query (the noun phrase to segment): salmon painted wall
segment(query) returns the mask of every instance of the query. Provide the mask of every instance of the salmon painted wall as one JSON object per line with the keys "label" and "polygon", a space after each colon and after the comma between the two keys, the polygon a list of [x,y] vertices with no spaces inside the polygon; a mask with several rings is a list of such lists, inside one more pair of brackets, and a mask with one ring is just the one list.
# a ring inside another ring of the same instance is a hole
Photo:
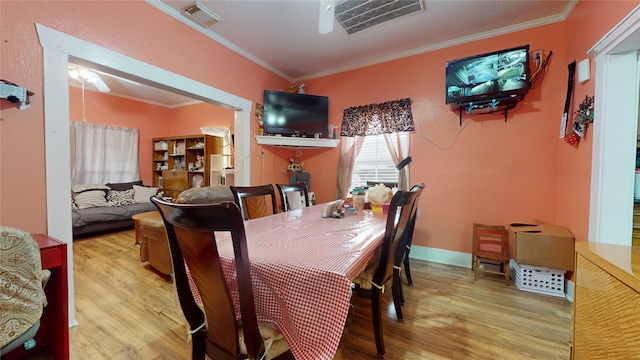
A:
{"label": "salmon painted wall", "polygon": [[[567,60],[575,57],[579,60],[587,50],[636,4],[622,1],[584,1],[578,5],[567,21],[435,51],[305,82],[308,93],[330,96],[330,123],[339,125],[341,109],[406,97],[412,97],[417,130],[412,138],[412,182],[424,181],[427,186],[420,203],[423,211],[414,240],[416,245],[466,252],[470,251],[471,222],[504,223],[539,220],[566,224],[574,234],[586,234],[590,161],[589,138],[575,150],[558,138],[559,118],[565,101]],[[127,2],[127,11],[122,11],[122,2],[42,2],[0,1],[1,44],[0,77],[21,84],[36,93],[28,110],[3,109],[0,131],[0,223],[34,232],[46,231],[44,160],[44,134],[42,52],[34,26],[36,22],[259,103],[264,89],[282,89],[289,85],[286,81],[216,43],[142,1]],[[464,116],[463,128],[458,125],[458,114],[444,104],[444,64],[448,60],[529,43],[531,48],[554,52],[543,86],[532,90],[517,108],[510,112],[506,124],[501,114]],[[333,199],[338,149],[330,150],[304,150],[300,160],[313,175],[312,186],[320,201]],[[282,173],[294,151],[259,146],[251,141],[252,184],[287,181]],[[574,98],[580,100],[594,88],[588,83],[577,88]],[[250,134],[257,134],[257,122],[252,122]],[[572,202],[584,209],[575,214]],[[28,188],[28,192],[11,191],[17,188]],[[585,181],[574,188],[574,181]],[[145,13],[144,21],[136,14]]]}
{"label": "salmon painted wall", "polygon": [[[330,94],[330,115],[333,124],[339,124],[341,111],[348,107],[408,97],[413,98],[413,110],[417,128],[412,137],[411,183],[425,182],[427,186],[421,199],[422,215],[418,222],[414,236],[414,245],[464,252],[471,251],[471,223],[476,222],[498,224],[541,221],[566,225],[579,239],[585,239],[588,229],[589,184],[591,153],[588,139],[575,150],[559,138],[559,120],[563,110],[567,84],[567,59],[577,56],[582,59],[587,50],[636,4],[629,2],[582,2],[568,21],[465,44],[318,79],[307,82],[307,90]],[[553,52],[547,73],[541,86],[531,90],[522,103],[509,113],[505,124],[502,113],[463,115],[463,126],[459,127],[459,115],[444,104],[444,71],[445,61],[515,46],[529,43],[532,50],[542,49],[546,57]],[[320,173],[322,183],[335,183],[336,170],[327,169]],[[593,95],[593,87],[578,85],[574,97],[579,103],[587,92]],[[330,153],[329,161],[337,161],[338,153]]]}
{"label": "salmon painted wall", "polygon": [[[152,185],[152,139],[158,137],[188,135],[201,133],[200,127],[218,127],[233,128],[233,111],[208,103],[198,103],[175,108],[171,108],[133,100],[92,91],[85,91],[85,113],[86,121],[92,123],[139,129],[139,149],[140,177],[145,185]],[[70,87],[69,103],[70,117],[72,121],[82,121],[82,93],[80,88]]]}
{"label": "salmon painted wall", "polygon": [[[172,120],[168,127],[169,132],[165,131],[162,136],[170,136],[196,134],[202,134],[201,127],[218,128],[230,128],[233,135],[234,111],[207,103],[200,103],[192,105],[174,108],[172,112],[173,113]],[[151,171],[148,175],[151,176]]]}
{"label": "salmon painted wall", "polygon": [[[589,58],[591,66],[591,79],[581,84],[576,81],[571,107],[572,116],[586,95],[593,96],[595,92],[595,63],[593,55],[587,55],[587,51],[593,46],[611,29],[627,15],[639,3],[635,1],[581,1],[576,6],[570,16],[565,22],[566,32],[564,66],[573,61],[579,62]],[[588,129],[585,138],[580,141],[577,147],[573,147],[562,141],[558,143],[558,154],[559,166],[557,206],[558,217],[556,221],[569,227],[578,242],[588,240],[588,232],[592,146],[592,133]]]}
{"label": "salmon painted wall", "polygon": [[[0,45],[0,78],[10,80],[35,92],[30,109],[21,112],[12,107],[3,110],[0,125],[0,224],[24,229],[30,232],[46,232],[45,155],[43,96],[43,52],[36,33],[35,22],[62,32],[206,84],[255,102],[262,102],[262,89],[287,87],[288,82],[167,15],[141,0],[124,2],[106,1],[71,2],[59,1],[27,2],[23,1],[0,1],[0,23],[2,38]],[[250,156],[253,164],[260,164],[260,158],[257,153],[257,144],[252,143]],[[259,182],[260,174],[252,171],[252,183]],[[251,134],[257,133],[258,126],[256,121],[251,126]],[[29,191],[15,191],[22,188]]]}
{"label": "salmon painted wall", "polygon": [[[512,222],[532,222],[536,219],[554,221],[556,216],[557,176],[556,145],[558,128],[553,114],[560,110],[563,78],[560,61],[551,61],[542,86],[531,90],[522,103],[509,112],[506,124],[503,113],[463,115],[463,124],[460,128],[459,113],[444,103],[445,95],[444,73],[446,61],[496,50],[528,44],[534,49],[552,50],[555,58],[563,58],[563,24],[555,24],[444,49],[364,68],[308,82],[306,87],[330,92],[333,116],[338,117],[341,110],[348,107],[408,97],[412,99],[416,130],[411,139],[411,183],[425,182],[426,186],[421,199],[422,214],[418,221],[414,236],[414,245],[464,252],[471,252],[471,224],[475,222],[495,224],[508,224]],[[324,181],[335,183],[335,169],[333,173],[326,171]]]}
{"label": "salmon painted wall", "polygon": [[[170,108],[150,104],[91,91],[85,91],[85,113],[86,121],[90,123],[138,129],[140,174],[145,185],[151,185],[152,181],[151,172],[151,139],[158,128],[162,129],[172,116]],[[82,110],[82,90],[74,87],[69,87],[69,104],[70,120],[75,121],[82,121],[83,117]]]}

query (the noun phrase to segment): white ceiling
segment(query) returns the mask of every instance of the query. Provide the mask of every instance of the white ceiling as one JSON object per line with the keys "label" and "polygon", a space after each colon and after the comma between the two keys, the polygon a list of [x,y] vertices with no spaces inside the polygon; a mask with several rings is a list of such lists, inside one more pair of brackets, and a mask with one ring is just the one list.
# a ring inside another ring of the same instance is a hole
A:
{"label": "white ceiling", "polygon": [[[325,35],[318,34],[319,0],[198,0],[199,4],[221,17],[222,21],[206,29],[181,13],[182,9],[196,2],[192,0],[147,0],[147,2],[222,44],[293,83],[429,51],[564,20],[576,4],[577,0],[424,0],[425,11],[410,14],[350,35],[335,21],[333,31]],[[158,97],[167,95],[150,91],[134,94],[116,85],[109,85],[109,81],[104,79],[114,92],[122,92],[121,96],[146,99],[151,102],[165,104],[171,108],[188,101],[184,97],[174,100]]]}

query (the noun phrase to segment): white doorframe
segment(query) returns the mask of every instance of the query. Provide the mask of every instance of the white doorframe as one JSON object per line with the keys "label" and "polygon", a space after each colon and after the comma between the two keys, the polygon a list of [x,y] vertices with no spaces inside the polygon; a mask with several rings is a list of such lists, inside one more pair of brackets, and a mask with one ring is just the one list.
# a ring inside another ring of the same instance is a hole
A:
{"label": "white doorframe", "polygon": [[595,55],[596,66],[594,115],[589,226],[589,241],[615,244],[630,245],[632,236],[634,175],[637,140],[639,91],[640,83],[638,76],[638,50],[640,46],[640,4],[598,42],[588,53]]}
{"label": "white doorframe", "polygon": [[169,91],[176,92],[206,102],[234,110],[234,132],[236,136],[235,152],[236,180],[237,185],[248,185],[250,181],[250,126],[252,102],[234,95],[160,68],[49,28],[40,24],[35,24],[43,51],[44,73],[44,109],[47,221],[47,234],[67,243],[68,257],[69,311],[69,324],[73,326],[77,325],[75,318],[73,268],[73,242],[71,222],[70,191],[71,184],[70,175],[69,97],[67,69],[70,56],[105,68],[102,70],[114,70],[125,76],[129,76]]}

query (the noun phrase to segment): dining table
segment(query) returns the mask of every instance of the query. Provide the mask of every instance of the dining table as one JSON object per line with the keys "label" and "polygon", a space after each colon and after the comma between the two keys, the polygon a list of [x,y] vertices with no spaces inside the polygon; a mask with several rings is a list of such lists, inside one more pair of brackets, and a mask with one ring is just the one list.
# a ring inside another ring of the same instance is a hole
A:
{"label": "dining table", "polygon": [[[364,270],[375,251],[382,243],[385,230],[387,215],[371,210],[360,210],[343,218],[322,217],[324,203],[300,209],[244,221],[256,311],[259,321],[271,323],[276,326],[288,343],[294,357],[298,360],[311,360],[334,359],[348,316],[352,291],[352,280]],[[216,241],[226,279],[236,310],[236,315],[240,317],[234,253],[230,233],[216,233]]]}

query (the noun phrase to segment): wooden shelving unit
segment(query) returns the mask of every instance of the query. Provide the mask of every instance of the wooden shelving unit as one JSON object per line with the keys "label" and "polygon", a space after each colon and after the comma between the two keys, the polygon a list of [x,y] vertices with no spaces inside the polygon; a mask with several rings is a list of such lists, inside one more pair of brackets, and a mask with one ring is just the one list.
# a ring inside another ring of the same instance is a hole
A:
{"label": "wooden shelving unit", "polygon": [[215,136],[199,134],[191,135],[156,138],[152,139],[153,153],[153,186],[165,192],[165,196],[177,197],[180,192],[193,187],[206,186],[210,185],[210,155],[223,153],[225,139]]}

